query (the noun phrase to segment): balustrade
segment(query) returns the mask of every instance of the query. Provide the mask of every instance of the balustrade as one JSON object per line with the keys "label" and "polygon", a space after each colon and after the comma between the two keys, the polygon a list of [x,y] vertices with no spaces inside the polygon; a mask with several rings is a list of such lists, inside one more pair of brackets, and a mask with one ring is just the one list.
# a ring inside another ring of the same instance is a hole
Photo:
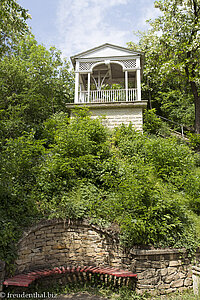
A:
{"label": "balustrade", "polygon": [[96,102],[104,103],[107,102],[121,102],[125,101],[132,102],[138,100],[137,93],[137,89],[127,89],[129,90],[123,89],[113,89],[111,90],[91,90],[88,98],[88,93],[87,91],[83,91],[79,92],[79,103],[86,103],[91,102],[89,103]]}

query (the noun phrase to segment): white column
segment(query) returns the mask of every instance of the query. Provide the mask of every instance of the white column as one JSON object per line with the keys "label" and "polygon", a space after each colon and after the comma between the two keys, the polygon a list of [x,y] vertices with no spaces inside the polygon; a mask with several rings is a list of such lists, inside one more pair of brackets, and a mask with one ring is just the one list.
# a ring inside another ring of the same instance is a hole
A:
{"label": "white column", "polygon": [[125,71],[125,83],[126,97],[126,101],[128,101],[128,71]]}
{"label": "white column", "polygon": [[74,102],[77,103],[79,102],[79,71],[78,73],[79,69],[79,62],[76,62],[76,66],[75,77],[75,95]]}
{"label": "white column", "polygon": [[141,101],[141,82],[140,69],[137,69],[136,74],[137,72],[137,100]]}
{"label": "white column", "polygon": [[88,103],[90,100],[90,75],[92,74],[88,73]]}
{"label": "white column", "polygon": [[98,71],[98,90],[101,90],[101,82],[100,71]]}

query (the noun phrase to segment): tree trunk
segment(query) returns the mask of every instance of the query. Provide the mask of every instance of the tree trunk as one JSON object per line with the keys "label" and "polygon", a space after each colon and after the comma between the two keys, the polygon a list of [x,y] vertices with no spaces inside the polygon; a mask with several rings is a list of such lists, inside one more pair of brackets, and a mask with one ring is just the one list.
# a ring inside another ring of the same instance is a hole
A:
{"label": "tree trunk", "polygon": [[195,82],[193,81],[190,82],[192,91],[194,97],[195,109],[195,132],[198,134],[200,134],[200,95],[198,94],[198,90]]}

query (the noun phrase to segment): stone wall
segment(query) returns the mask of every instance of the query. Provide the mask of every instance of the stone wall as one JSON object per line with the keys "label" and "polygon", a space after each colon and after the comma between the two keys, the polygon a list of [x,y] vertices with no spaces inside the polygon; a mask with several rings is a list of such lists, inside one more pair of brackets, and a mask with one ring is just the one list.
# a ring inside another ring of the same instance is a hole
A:
{"label": "stone wall", "polygon": [[102,265],[121,266],[121,260],[123,254],[119,247],[117,240],[116,240],[107,233],[102,231],[93,225],[89,225],[86,221],[81,223],[77,222],[47,221],[32,228],[29,232],[25,233],[23,238],[20,240],[19,245],[18,258],[16,261],[17,272],[21,272],[39,267],[47,267],[67,265]]}
{"label": "stone wall", "polygon": [[132,249],[130,252],[131,260],[131,269],[138,274],[138,281],[137,288],[141,293],[144,291],[148,291],[152,294],[164,294],[176,291],[177,289],[180,291],[192,287],[192,273],[191,269],[190,260],[188,259],[186,251],[182,250],[174,249],[168,249],[146,250],[136,250]]}
{"label": "stone wall", "polygon": [[18,258],[16,262],[16,272],[21,272],[38,268],[54,267],[58,266],[75,265],[113,266],[130,270],[138,274],[137,291],[141,293],[148,291],[153,294],[164,294],[178,290],[182,290],[186,288],[192,287],[192,277],[190,261],[187,256],[187,253],[183,250],[172,249],[154,250],[141,250],[137,249],[125,250],[120,247],[117,237],[110,232],[102,230],[96,226],[90,224],[86,221],[81,222],[75,221],[66,222],[57,220],[46,221],[35,226],[25,233],[19,243]]}
{"label": "stone wall", "polygon": [[102,110],[98,109],[91,108],[90,111],[92,115],[90,116],[93,118],[104,116],[103,122],[101,122],[109,128],[113,129],[113,128],[121,125],[122,124],[126,125],[126,126],[130,124],[130,122],[133,124],[134,128],[138,131],[143,131],[143,112],[141,108],[128,108],[113,107],[112,109],[108,108],[100,109]]}
{"label": "stone wall", "polygon": [[107,126],[107,127],[112,129],[122,124],[127,125],[131,122],[137,131],[143,131],[143,111],[146,107],[147,105],[147,101],[136,101],[134,102],[124,102],[102,103],[96,103],[74,104],[67,104],[67,108],[72,109],[76,107],[86,107],[88,108],[91,115],[91,118],[103,117],[102,123]]}

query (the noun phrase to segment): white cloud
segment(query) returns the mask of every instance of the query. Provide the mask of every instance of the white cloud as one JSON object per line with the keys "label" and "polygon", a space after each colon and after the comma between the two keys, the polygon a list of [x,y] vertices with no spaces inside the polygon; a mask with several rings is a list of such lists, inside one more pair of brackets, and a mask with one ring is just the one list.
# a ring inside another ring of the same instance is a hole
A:
{"label": "white cloud", "polygon": [[159,16],[161,14],[160,10],[155,8],[154,6],[154,2],[153,2],[150,0],[139,0],[141,1],[140,3],[143,8],[142,11],[139,21],[139,23],[138,25],[142,27],[147,27],[147,22],[145,21],[152,19],[152,20]]}
{"label": "white cloud", "polygon": [[102,44],[106,42],[113,43],[119,45],[125,46],[127,41],[127,37],[130,32],[125,29],[117,28],[114,24],[109,26],[109,21],[106,17],[111,9],[119,5],[126,5],[130,0],[60,0],[59,3],[57,13],[57,23],[60,42],[59,43],[59,47],[62,51],[63,55],[68,57],[75,54]]}
{"label": "white cloud", "polygon": [[154,8],[154,0],[73,0],[58,0],[57,17],[56,21],[58,35],[57,38],[57,47],[62,50],[63,56],[68,58],[73,55],[97,46],[107,42],[118,45],[125,46],[128,41],[135,41],[138,39],[132,34],[133,30],[146,30],[148,26],[145,21],[150,18],[154,19],[158,14],[159,10]]}

